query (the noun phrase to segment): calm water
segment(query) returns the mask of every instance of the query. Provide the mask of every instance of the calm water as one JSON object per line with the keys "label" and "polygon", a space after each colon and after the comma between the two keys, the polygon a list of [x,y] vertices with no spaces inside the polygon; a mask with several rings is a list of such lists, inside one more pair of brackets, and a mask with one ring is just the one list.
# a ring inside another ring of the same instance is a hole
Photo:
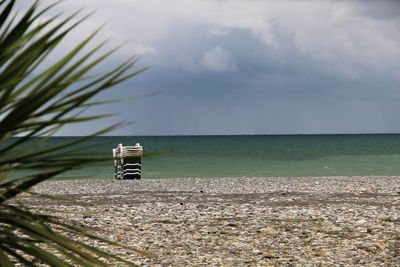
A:
{"label": "calm water", "polygon": [[[105,153],[110,155],[110,161],[100,166],[90,166],[84,169],[63,175],[67,178],[113,178],[112,148],[116,147],[120,142],[124,145],[133,145],[138,142],[143,145],[145,152],[149,152],[172,149],[172,153],[142,158],[143,178],[194,177],[221,177],[256,176],[260,177],[283,176],[325,176],[348,175],[400,175],[400,134],[386,134],[374,135],[284,135],[262,136],[173,136],[151,137],[97,137],[90,142],[105,143],[97,146],[93,150],[97,153]],[[47,141],[53,144],[70,140],[75,137],[55,137]]]}

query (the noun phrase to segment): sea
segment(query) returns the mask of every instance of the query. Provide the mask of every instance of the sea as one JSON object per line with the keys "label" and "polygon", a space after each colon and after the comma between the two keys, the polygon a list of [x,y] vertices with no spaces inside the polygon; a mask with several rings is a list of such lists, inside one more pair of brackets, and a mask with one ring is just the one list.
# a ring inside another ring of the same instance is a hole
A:
{"label": "sea", "polygon": [[[283,177],[326,176],[400,176],[400,134],[335,134],[333,135],[250,135],[208,136],[135,136],[131,137],[113,136],[105,136],[95,137],[86,143],[94,145],[91,152],[101,155],[109,155],[109,161],[89,166],[60,175],[58,179],[114,179],[114,164],[111,151],[120,143],[124,145],[134,145],[139,142],[143,147],[145,154],[142,159],[142,179],[186,177]],[[54,145],[73,140],[79,137],[53,137],[46,141],[46,145]],[[157,154],[162,151],[166,153]]]}

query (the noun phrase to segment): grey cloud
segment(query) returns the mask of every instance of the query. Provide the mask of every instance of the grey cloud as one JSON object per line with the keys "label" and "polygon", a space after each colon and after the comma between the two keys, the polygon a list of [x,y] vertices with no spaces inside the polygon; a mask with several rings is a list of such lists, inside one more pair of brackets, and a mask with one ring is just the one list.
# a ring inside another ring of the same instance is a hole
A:
{"label": "grey cloud", "polygon": [[218,45],[210,51],[205,52],[203,56],[202,61],[203,65],[209,70],[219,72],[223,72],[227,71],[229,72],[233,72],[238,70],[238,68],[235,63],[234,60],[229,52],[223,49]]}
{"label": "grey cloud", "polygon": [[[161,90],[163,94],[129,103],[111,105],[93,112],[109,111],[121,113],[115,120],[136,120],[135,124],[116,133],[159,134],[233,134],[385,132],[400,131],[400,124],[394,118],[400,113],[398,88],[400,73],[400,37],[396,13],[399,3],[392,1],[189,1],[182,5],[181,1],[128,1],[85,1],[79,2],[99,10],[83,29],[71,38],[66,48],[87,35],[88,29],[92,30],[105,21],[109,21],[101,35],[107,37],[112,35],[112,45],[129,40],[123,50],[112,58],[111,63],[120,61],[135,52],[146,52],[139,64],[153,66],[150,70],[109,93],[103,94],[104,98],[138,95]],[[65,7],[78,7],[78,2],[70,1],[61,4]]]}
{"label": "grey cloud", "polygon": [[364,1],[352,1],[353,9],[354,12],[361,15],[376,18],[374,19],[385,20],[400,19],[400,1],[396,0],[366,0]]}

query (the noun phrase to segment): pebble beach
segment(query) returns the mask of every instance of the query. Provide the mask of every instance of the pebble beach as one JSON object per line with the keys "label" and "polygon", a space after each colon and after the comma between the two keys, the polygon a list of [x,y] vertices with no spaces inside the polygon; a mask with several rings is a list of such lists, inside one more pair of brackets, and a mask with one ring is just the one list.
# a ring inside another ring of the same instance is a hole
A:
{"label": "pebble beach", "polygon": [[400,266],[400,177],[348,177],[306,177],[290,178],[280,177],[258,178],[247,177],[229,178],[188,178],[121,180],[104,179],[47,181],[34,187],[34,192],[57,196],[65,199],[53,200],[24,195],[20,200],[37,210],[51,210],[65,220],[89,229],[94,234],[146,252],[146,255],[108,246],[89,239],[84,241],[116,254],[141,266]]}

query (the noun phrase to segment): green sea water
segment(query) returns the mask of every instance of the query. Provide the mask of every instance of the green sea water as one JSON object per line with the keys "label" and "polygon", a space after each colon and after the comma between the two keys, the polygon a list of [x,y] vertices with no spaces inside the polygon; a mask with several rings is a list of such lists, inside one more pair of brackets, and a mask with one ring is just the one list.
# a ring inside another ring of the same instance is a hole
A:
{"label": "green sea water", "polygon": [[[142,178],[203,177],[272,177],[283,176],[287,177],[308,176],[337,176],[382,175],[395,176],[400,175],[400,134],[368,134],[358,135],[267,135],[245,136],[157,136],[121,137],[97,137],[87,143],[102,143],[91,150],[95,153],[109,155],[110,161],[97,165],[88,166],[83,169],[63,174],[61,178],[105,178],[114,179],[114,170],[111,150],[121,143],[125,145],[134,145],[139,142],[143,147],[145,153],[172,149],[171,153],[142,158]],[[77,137],[54,137],[47,141],[49,145],[69,141]]]}

